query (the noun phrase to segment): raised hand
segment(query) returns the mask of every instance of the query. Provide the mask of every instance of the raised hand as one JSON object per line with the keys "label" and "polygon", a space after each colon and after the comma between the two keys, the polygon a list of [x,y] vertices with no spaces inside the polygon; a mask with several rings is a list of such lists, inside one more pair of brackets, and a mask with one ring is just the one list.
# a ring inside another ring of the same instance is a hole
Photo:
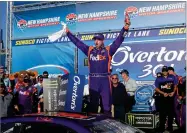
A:
{"label": "raised hand", "polygon": [[125,20],[125,24],[124,28],[128,30],[131,24],[129,15],[126,11],[125,15],[125,19],[124,22]]}

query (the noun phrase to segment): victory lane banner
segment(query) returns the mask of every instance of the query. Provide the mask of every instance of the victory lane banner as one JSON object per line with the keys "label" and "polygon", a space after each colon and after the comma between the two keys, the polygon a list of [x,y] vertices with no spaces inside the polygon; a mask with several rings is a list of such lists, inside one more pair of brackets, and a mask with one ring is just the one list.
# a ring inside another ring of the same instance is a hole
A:
{"label": "victory lane banner", "polygon": [[[185,35],[186,33],[186,27],[184,26],[179,26],[181,27],[163,28],[155,29],[135,30],[129,31],[127,35],[126,34],[126,38],[132,39],[136,38],[151,37],[161,37],[168,36],[168,37],[172,36],[181,35]],[[49,37],[38,38],[26,39],[13,40],[12,43],[13,46],[23,46],[38,45],[42,45],[54,43],[65,43],[70,42],[69,38],[66,36],[64,36],[58,39],[58,40],[54,42],[49,42],[51,41],[47,38]],[[110,32],[103,32],[103,34],[105,38],[105,40],[111,40],[116,39],[119,34],[119,31],[112,31]],[[90,33],[86,34],[79,34],[78,36],[81,41],[88,41],[92,40],[92,39],[96,33]]]}
{"label": "victory lane banner", "polygon": [[83,95],[84,88],[85,82],[85,77],[84,75],[72,74],[65,74],[67,75],[63,75],[61,79],[56,78],[44,79],[43,83],[44,93],[44,112],[45,110],[50,111],[58,111],[77,112],[81,112],[82,107]]}

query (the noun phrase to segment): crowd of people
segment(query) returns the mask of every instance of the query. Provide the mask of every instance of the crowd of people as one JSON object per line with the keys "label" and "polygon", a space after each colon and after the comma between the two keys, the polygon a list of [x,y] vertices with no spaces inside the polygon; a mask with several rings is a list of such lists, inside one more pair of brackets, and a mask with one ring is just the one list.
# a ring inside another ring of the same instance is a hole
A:
{"label": "crowd of people", "polygon": [[[43,74],[36,77],[33,77],[26,74],[22,78],[22,82],[18,82],[18,78],[13,79],[9,78],[9,74],[5,72],[0,69],[1,77],[0,91],[0,95],[1,117],[23,114],[42,112],[43,110],[43,79],[48,77],[48,72],[44,70]],[[167,130],[172,131],[173,129],[173,120],[175,117],[175,121],[178,127],[185,128],[186,115],[185,117],[186,111],[186,77],[183,77],[176,74],[173,67],[163,66],[162,71],[157,73],[157,77],[155,81],[155,93],[153,97],[155,98],[156,111],[159,112],[159,123],[160,121],[159,130],[160,132],[164,132],[165,128],[166,120],[167,117]],[[112,74],[110,79],[111,83],[113,113],[113,117],[121,121],[125,121],[125,114],[131,111],[132,107],[135,103],[134,94],[137,88],[137,85],[135,80],[131,78],[129,73],[127,70],[123,70],[119,73],[123,80],[120,82],[118,74]],[[89,106],[88,100],[85,100],[86,104]],[[102,102],[99,104],[102,105]]]}
{"label": "crowd of people", "polygon": [[46,71],[43,72],[43,75],[40,75],[36,77],[33,77],[27,74],[27,72],[23,77],[22,74],[18,77],[13,79],[11,78],[9,78],[9,74],[3,71],[1,71],[0,91],[0,96],[1,116],[2,117],[17,115],[23,114],[36,113],[39,111],[39,107],[41,112],[42,110],[43,112],[43,85],[42,83],[44,78],[48,78],[48,72]]}

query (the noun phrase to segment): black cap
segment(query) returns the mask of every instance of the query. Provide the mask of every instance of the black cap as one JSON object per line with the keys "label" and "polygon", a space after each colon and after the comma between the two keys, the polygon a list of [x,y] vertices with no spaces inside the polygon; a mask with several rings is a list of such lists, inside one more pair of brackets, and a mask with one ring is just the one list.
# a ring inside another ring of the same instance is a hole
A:
{"label": "black cap", "polygon": [[168,67],[168,70],[170,70],[174,71],[174,68],[172,67]]}
{"label": "black cap", "polygon": [[128,75],[129,75],[129,72],[125,69],[123,69],[120,73],[120,74],[125,73]]}
{"label": "black cap", "polygon": [[47,74],[48,76],[48,71],[44,71],[43,74]]}
{"label": "black cap", "polygon": [[163,66],[162,68],[162,72],[168,72],[168,67],[167,66]]}
{"label": "black cap", "polygon": [[93,40],[97,40],[96,39],[100,40],[104,40],[104,35],[100,33],[96,34],[93,38]]}
{"label": "black cap", "polygon": [[43,75],[39,75],[38,78],[43,78]]}
{"label": "black cap", "polygon": [[43,74],[43,78],[48,78],[49,75],[47,71],[44,71]]}

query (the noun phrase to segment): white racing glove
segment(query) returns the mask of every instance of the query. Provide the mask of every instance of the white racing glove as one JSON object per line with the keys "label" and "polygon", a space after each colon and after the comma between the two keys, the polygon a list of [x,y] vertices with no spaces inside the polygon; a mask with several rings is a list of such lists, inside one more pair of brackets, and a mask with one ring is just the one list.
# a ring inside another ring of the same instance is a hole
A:
{"label": "white racing glove", "polygon": [[57,40],[63,36],[66,35],[66,29],[67,25],[63,22],[62,23],[61,21],[62,27],[63,25],[62,30],[58,31],[59,32],[53,33],[53,34],[48,36],[48,39],[51,41],[49,42],[53,42]]}

